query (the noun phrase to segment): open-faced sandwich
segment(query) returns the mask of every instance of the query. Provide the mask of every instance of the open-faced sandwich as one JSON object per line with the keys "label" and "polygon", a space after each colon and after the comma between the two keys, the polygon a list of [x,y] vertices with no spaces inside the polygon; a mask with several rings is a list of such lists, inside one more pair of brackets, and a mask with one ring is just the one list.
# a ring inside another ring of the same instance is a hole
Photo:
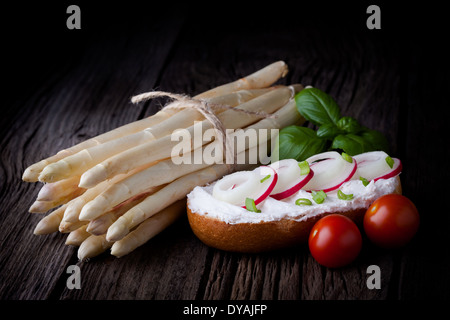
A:
{"label": "open-faced sandwich", "polygon": [[328,214],[337,213],[343,214],[356,222],[361,222],[366,211],[375,200],[384,195],[394,193],[401,194],[401,184],[399,176],[402,169],[401,161],[381,151],[366,152],[352,157],[344,153],[330,151],[315,155],[302,162],[291,159],[281,160],[266,166],[262,165],[251,171],[240,171],[227,175],[211,184],[194,188],[187,196],[187,209],[190,226],[197,237],[207,245],[224,250],[238,252],[262,252],[300,244],[307,241],[310,231],[316,221]]}

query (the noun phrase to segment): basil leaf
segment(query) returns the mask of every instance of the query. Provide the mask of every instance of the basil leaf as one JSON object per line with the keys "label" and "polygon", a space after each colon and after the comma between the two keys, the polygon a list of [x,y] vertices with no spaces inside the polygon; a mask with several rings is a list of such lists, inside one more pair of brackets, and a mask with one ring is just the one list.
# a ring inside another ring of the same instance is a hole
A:
{"label": "basil leaf", "polygon": [[360,134],[362,138],[363,138],[371,144],[373,149],[371,150],[380,150],[384,151],[388,153],[389,149],[389,144],[387,140],[384,135],[380,132],[375,130],[367,129],[369,128],[364,128],[364,131]]}
{"label": "basil leaf", "polygon": [[342,117],[337,123],[337,127],[343,131],[350,133],[356,134],[360,132],[362,128],[356,119],[351,117]]}
{"label": "basil leaf", "polygon": [[316,132],[309,128],[292,125],[284,128],[280,130],[278,138],[273,151],[271,161],[274,162],[284,159],[295,159],[298,161],[303,161],[315,154],[326,151],[326,139],[323,139],[317,136]]}
{"label": "basil leaf", "polygon": [[366,140],[360,136],[353,134],[348,134],[344,135],[339,135],[334,138],[331,148],[334,149],[342,149],[346,153],[351,156],[370,151],[374,150],[371,144]]}
{"label": "basil leaf", "polygon": [[332,140],[336,135],[344,133],[343,131],[339,129],[336,125],[332,124],[325,124],[321,126],[320,126],[318,130],[317,131],[317,136],[322,138]]}
{"label": "basil leaf", "polygon": [[340,115],[340,110],[337,104],[333,98],[324,92],[316,88],[306,88],[299,92],[295,97],[296,105],[299,112],[305,119],[318,126],[326,124],[332,124],[336,125],[341,116]]}

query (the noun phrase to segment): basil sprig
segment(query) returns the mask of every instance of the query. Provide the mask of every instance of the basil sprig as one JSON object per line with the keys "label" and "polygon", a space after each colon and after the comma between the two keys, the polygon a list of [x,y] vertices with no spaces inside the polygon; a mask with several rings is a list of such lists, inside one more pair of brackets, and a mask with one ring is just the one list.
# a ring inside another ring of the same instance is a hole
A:
{"label": "basil sprig", "polygon": [[291,158],[302,161],[313,155],[330,150],[341,150],[351,156],[369,151],[382,150],[388,153],[388,142],[382,133],[363,126],[354,118],[341,115],[339,107],[336,102],[331,96],[316,88],[306,88],[299,92],[295,97],[296,104],[298,112],[307,120],[316,126],[317,130],[305,127],[293,126],[289,126],[280,130],[279,137],[273,153],[272,161]]}

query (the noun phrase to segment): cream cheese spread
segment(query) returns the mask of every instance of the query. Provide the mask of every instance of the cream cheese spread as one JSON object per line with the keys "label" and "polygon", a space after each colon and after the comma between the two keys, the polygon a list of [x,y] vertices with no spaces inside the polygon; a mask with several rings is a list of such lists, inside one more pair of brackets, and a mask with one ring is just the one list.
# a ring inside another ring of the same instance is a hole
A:
{"label": "cream cheese spread", "polygon": [[[337,190],[328,193],[324,202],[320,204],[315,203],[312,197],[311,193],[301,190],[290,197],[282,200],[276,200],[270,197],[267,198],[256,207],[262,211],[259,213],[251,212],[241,207],[222,201],[218,200],[212,196],[212,191],[215,183],[202,187],[197,186],[187,196],[190,210],[195,213],[218,219],[230,224],[249,223],[257,223],[265,221],[277,221],[285,218],[300,221],[316,215],[328,212],[343,212],[365,208],[368,208],[372,202],[383,195],[393,193],[400,187],[400,181],[398,176],[387,179],[380,179],[376,181],[372,181],[366,186],[359,180],[351,180],[343,184],[339,189],[345,194],[353,194],[352,200],[342,200],[337,197]],[[312,205],[296,205],[295,202],[298,198],[306,198],[312,201]]]}

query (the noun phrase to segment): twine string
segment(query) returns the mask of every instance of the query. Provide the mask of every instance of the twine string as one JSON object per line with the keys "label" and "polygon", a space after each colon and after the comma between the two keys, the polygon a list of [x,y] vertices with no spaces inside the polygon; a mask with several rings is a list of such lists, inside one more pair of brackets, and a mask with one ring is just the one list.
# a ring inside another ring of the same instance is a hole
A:
{"label": "twine string", "polygon": [[226,162],[230,172],[234,171],[236,164],[236,155],[233,151],[231,143],[233,142],[231,138],[227,137],[224,125],[218,117],[215,111],[220,110],[232,110],[236,112],[250,115],[254,115],[263,118],[275,118],[275,115],[259,111],[250,111],[237,108],[222,104],[213,103],[204,99],[197,99],[184,95],[161,91],[152,91],[133,96],[130,101],[135,104],[145,101],[161,97],[170,97],[173,101],[162,108],[162,110],[167,109],[183,109],[188,108],[193,109],[201,113],[204,117],[207,120],[212,124],[216,134],[216,139],[222,142],[222,146],[224,151],[227,155],[226,159],[233,159],[232,165]]}

